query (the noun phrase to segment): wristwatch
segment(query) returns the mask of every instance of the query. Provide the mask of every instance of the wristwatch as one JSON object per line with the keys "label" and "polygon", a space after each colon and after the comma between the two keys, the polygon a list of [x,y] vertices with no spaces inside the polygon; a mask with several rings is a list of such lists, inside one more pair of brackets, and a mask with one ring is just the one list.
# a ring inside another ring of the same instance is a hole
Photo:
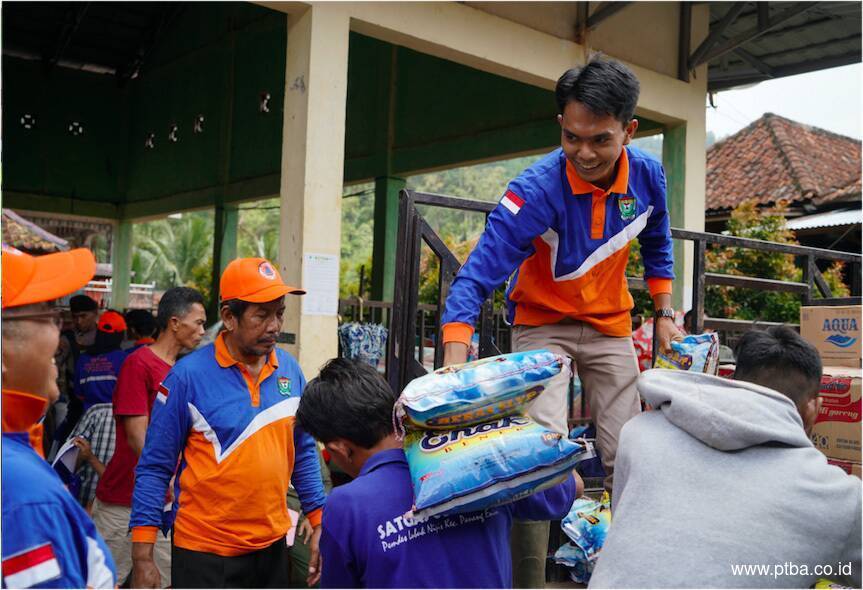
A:
{"label": "wristwatch", "polygon": [[674,319],[675,315],[674,309],[670,308],[661,308],[655,310],[656,318],[667,318]]}

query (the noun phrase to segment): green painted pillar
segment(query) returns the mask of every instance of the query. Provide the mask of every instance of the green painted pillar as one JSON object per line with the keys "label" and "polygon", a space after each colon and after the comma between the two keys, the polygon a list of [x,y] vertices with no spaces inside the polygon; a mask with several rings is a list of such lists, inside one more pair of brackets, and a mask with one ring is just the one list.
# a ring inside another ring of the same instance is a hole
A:
{"label": "green painted pillar", "polygon": [[[663,164],[666,172],[667,188],[667,203],[672,227],[683,228],[685,221],[685,189],[686,123],[672,127],[665,127],[663,138]],[[685,283],[684,260],[684,243],[679,240],[674,240],[675,277],[672,302],[676,309],[683,309],[684,294],[688,287]]]}
{"label": "green painted pillar", "polygon": [[392,158],[396,126],[395,109],[397,100],[398,48],[394,46],[390,48],[382,48],[377,56],[379,73],[377,91],[378,101],[375,116],[376,123],[377,165],[378,175],[375,180],[374,234],[370,299],[380,301],[392,301],[394,291],[396,247],[398,228],[399,191],[405,188],[406,180],[393,175]]}
{"label": "green painted pillar", "polygon": [[380,301],[392,301],[394,288],[396,247],[398,228],[399,193],[406,185],[406,179],[386,176],[375,178],[375,185],[373,262],[370,299]]}
{"label": "green painted pillar", "polygon": [[208,323],[212,323],[218,315],[219,283],[221,275],[228,263],[237,257],[237,243],[239,208],[235,205],[216,205],[214,215],[214,229],[212,275],[211,280],[211,299],[208,311]]}
{"label": "green painted pillar", "polygon": [[132,237],[133,225],[130,220],[120,220],[115,227],[112,242],[112,251],[111,255],[112,273],[111,307],[122,312],[128,306],[131,277],[132,247]]}

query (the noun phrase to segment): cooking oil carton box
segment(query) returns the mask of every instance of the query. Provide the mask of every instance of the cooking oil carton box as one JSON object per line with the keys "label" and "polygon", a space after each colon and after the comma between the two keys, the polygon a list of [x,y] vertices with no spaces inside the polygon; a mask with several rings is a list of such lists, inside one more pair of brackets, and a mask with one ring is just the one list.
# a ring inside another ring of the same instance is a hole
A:
{"label": "cooking oil carton box", "polygon": [[830,458],[860,464],[861,460],[861,372],[860,368],[825,366],[820,390],[821,402],[818,418],[811,434],[812,443]]}
{"label": "cooking oil carton box", "polygon": [[824,365],[861,368],[861,314],[863,306],[821,306],[819,307],[801,307],[800,333],[802,337],[816,347],[820,354]]}

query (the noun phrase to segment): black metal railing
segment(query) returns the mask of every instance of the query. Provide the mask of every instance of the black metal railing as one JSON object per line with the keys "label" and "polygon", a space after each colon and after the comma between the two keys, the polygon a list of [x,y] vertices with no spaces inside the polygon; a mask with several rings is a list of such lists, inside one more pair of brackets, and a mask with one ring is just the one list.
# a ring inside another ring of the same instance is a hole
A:
{"label": "black metal railing", "polygon": [[[704,317],[705,288],[709,285],[727,286],[763,290],[782,291],[801,294],[803,304],[838,305],[860,304],[861,256],[857,254],[672,228],[672,239],[692,241],[695,249],[692,302],[694,333],[700,333],[706,328],[729,331],[743,331],[756,323],[767,326],[771,322],[754,322],[743,320]],[[425,219],[417,206],[432,206],[479,213],[487,216],[498,204],[446,196],[403,190],[400,195],[394,300],[389,309],[389,334],[386,361],[387,378],[394,391],[400,391],[411,380],[428,372],[422,363],[425,335],[431,333],[435,349],[434,368],[442,366],[443,352],[439,336],[439,315],[461,264]],[[794,255],[803,263],[803,282],[783,281],[705,272],[707,244]],[[493,294],[481,306],[478,329],[480,357],[499,354],[508,329],[492,308]],[[419,302],[420,266],[421,250],[423,241],[440,261],[438,298],[437,305],[424,306],[432,314],[428,316]],[[817,260],[840,261],[849,264],[852,297],[835,298],[817,266]],[[628,278],[630,289],[647,289],[644,280]],[[815,300],[815,290],[824,298]],[[417,360],[417,343],[420,348]]]}

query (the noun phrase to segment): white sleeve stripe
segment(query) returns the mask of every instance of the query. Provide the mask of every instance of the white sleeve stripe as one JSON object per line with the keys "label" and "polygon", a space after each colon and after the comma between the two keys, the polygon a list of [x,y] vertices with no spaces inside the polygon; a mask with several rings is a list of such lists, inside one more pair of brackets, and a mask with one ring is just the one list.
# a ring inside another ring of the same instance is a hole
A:
{"label": "white sleeve stripe", "polygon": [[112,589],[115,587],[115,572],[109,567],[104,553],[96,540],[87,536],[87,587],[97,589],[105,588]]}

